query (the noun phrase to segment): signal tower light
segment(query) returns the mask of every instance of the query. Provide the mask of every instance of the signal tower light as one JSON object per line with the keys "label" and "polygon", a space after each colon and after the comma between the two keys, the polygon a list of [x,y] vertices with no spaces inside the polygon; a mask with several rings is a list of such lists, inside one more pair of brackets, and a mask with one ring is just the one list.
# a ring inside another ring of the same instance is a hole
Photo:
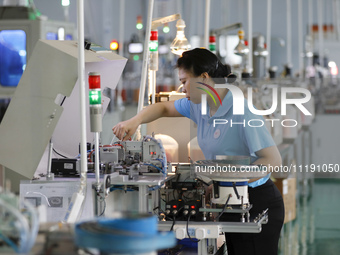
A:
{"label": "signal tower light", "polygon": [[96,72],[90,72],[88,77],[89,87],[89,95],[90,117],[90,126],[91,132],[101,132],[102,130],[102,113],[101,90],[100,73]]}
{"label": "signal tower light", "polygon": [[142,16],[138,15],[140,16],[137,16],[137,20],[136,27],[139,31],[140,30],[143,28],[142,20]]}
{"label": "signal tower light", "polygon": [[151,31],[149,46],[150,53],[151,52],[158,51],[158,31],[156,30],[155,30]]}
{"label": "signal tower light", "polygon": [[100,78],[100,74],[96,72],[90,72],[89,75],[89,100],[90,106],[101,106],[101,91]]}
{"label": "signal tower light", "polygon": [[110,49],[116,51],[118,50],[119,46],[119,45],[117,41],[118,40],[112,40],[110,43]]}
{"label": "signal tower light", "polygon": [[165,23],[163,28],[163,32],[165,33],[169,33],[170,31],[170,29],[168,23]]}
{"label": "signal tower light", "polygon": [[211,52],[216,53],[216,36],[214,35],[210,35],[209,38],[209,49]]}

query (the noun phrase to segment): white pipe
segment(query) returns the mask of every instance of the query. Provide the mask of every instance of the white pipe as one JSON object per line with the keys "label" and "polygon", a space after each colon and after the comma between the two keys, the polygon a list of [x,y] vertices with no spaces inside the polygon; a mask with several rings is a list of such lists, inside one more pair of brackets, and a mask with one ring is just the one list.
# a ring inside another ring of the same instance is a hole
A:
{"label": "white pipe", "polygon": [[154,0],[149,0],[148,11],[148,13],[145,36],[144,47],[143,59],[142,68],[141,80],[139,94],[139,99],[137,113],[138,113],[143,109],[144,103],[145,89],[146,85],[146,81],[148,70],[149,49],[149,44],[151,31],[152,19]]}
{"label": "white pipe", "polygon": [[340,40],[340,4],[338,0],[336,3],[337,9],[336,7],[337,13],[337,20],[338,28],[337,26],[338,32],[338,40]]}
{"label": "white pipe", "polygon": [[[190,15],[190,20],[189,27],[191,28],[192,34],[193,35],[198,35],[198,24],[197,17],[200,15]],[[199,4],[196,3],[197,0],[191,0],[189,3],[189,10],[193,12],[198,14],[198,8]],[[193,1],[195,1],[196,2],[194,4]],[[183,16],[182,14],[181,16]]]}
{"label": "white pipe", "polygon": [[318,14],[317,12],[318,18],[318,31],[319,49],[319,58],[320,66],[323,66],[324,64],[324,54],[323,50],[324,46],[323,36],[324,38],[323,29],[323,5],[322,0],[317,0],[317,8]]}
{"label": "white pipe", "polygon": [[[124,52],[124,34],[125,16],[125,0],[120,0],[120,9],[119,28],[119,45],[118,54],[121,56],[123,56]],[[117,103],[118,107],[122,106],[122,91],[123,87],[122,76],[118,83],[117,94],[118,92],[117,99]]]}
{"label": "white pipe", "polygon": [[209,35],[210,19],[210,0],[206,0],[205,16],[205,20],[204,35],[204,46],[207,50],[209,47]]}
{"label": "white pipe", "polygon": [[85,192],[86,186],[87,162],[87,150],[86,127],[86,107],[85,96],[86,92],[85,87],[85,64],[84,41],[84,0],[78,0],[77,16],[78,30],[78,72],[79,90],[80,106],[79,104],[80,110],[80,116],[81,124],[80,122],[81,134],[81,176],[80,175],[81,183],[79,193]]}
{"label": "white pipe", "polygon": [[287,63],[290,67],[292,64],[292,58],[291,41],[291,0],[286,0],[286,9],[287,7],[286,13],[287,11],[286,19],[287,43],[287,53],[286,51],[287,57]]}
{"label": "white pipe", "polygon": [[69,22],[69,6],[63,6],[65,21],[65,22]]}
{"label": "white pipe", "polygon": [[334,2],[334,17],[336,28],[335,27],[336,31],[335,31],[336,33],[336,38],[339,42],[340,38],[340,23],[339,6],[339,0],[333,0]]}
{"label": "white pipe", "polygon": [[52,158],[53,144],[51,139],[49,143],[48,159],[47,174],[46,176],[48,179],[51,178],[51,172],[52,162]]}
{"label": "white pipe", "polygon": [[181,16],[183,16],[183,9],[182,11],[183,7],[182,9],[183,4],[182,0],[177,0],[176,3],[176,9],[177,9],[176,13],[180,13]]}
{"label": "white pipe", "polygon": [[253,55],[252,57],[253,51],[252,34],[252,0],[248,0],[248,45],[249,51],[248,58],[249,72],[251,76],[253,72]]}
{"label": "white pipe", "polygon": [[[204,31],[204,30],[203,26],[204,20],[205,19],[199,18],[201,14],[202,17],[203,15],[203,4],[199,3],[200,4],[197,4],[197,0],[191,0],[195,2],[194,5],[197,5],[196,9],[198,14],[200,15],[195,15],[194,15],[196,19],[197,23],[196,21],[197,27],[197,32],[196,34],[201,36],[201,32]],[[202,43],[201,45],[203,46]]]}
{"label": "white pipe", "polygon": [[266,59],[266,74],[269,75],[268,70],[270,67],[271,49],[271,28],[272,10],[272,0],[267,0],[267,37],[266,39],[267,43],[267,47],[268,55]]}
{"label": "white pipe", "polygon": [[224,0],[226,1],[221,1],[220,12],[221,10],[221,24],[228,25],[226,24],[230,24],[230,22],[228,22],[228,20],[230,17],[228,5],[229,5],[229,0]]}
{"label": "white pipe", "polygon": [[[308,5],[308,18],[309,30],[308,32],[311,40],[314,41],[313,38],[313,1],[315,0],[309,0]],[[313,64],[313,60],[312,57],[308,57],[308,61],[307,65],[310,66],[314,65]],[[311,43],[310,47],[312,52],[314,51],[313,47],[313,43]]]}
{"label": "white pipe", "polygon": [[239,20],[242,21],[244,20],[244,11],[245,13],[244,9],[245,11],[244,5],[244,1],[242,0],[241,1],[237,1],[238,3],[238,10],[239,10],[238,14],[239,16]]}
{"label": "white pipe", "polygon": [[150,91],[149,95],[149,97],[151,93],[151,104],[155,104],[156,85],[156,71],[154,70],[149,70],[149,93]]}
{"label": "white pipe", "polygon": [[312,36],[313,32],[313,0],[309,0],[308,5],[308,15],[309,31],[309,35]]}
{"label": "white pipe", "polygon": [[99,151],[99,132],[95,132],[94,135],[95,135],[94,140],[95,138],[95,149],[94,147],[95,153],[95,174],[96,184],[99,189],[100,181],[100,170],[99,165],[100,167],[99,156],[100,152]]}
{"label": "white pipe", "polygon": [[336,19],[337,15],[336,4],[336,0],[333,0],[332,3],[331,7],[332,17],[331,24],[333,24],[332,39],[337,39],[337,17]]}
{"label": "white pipe", "polygon": [[302,4],[302,0],[298,0],[298,57],[299,69],[299,73],[300,81],[303,77],[304,72],[303,55],[303,15]]}

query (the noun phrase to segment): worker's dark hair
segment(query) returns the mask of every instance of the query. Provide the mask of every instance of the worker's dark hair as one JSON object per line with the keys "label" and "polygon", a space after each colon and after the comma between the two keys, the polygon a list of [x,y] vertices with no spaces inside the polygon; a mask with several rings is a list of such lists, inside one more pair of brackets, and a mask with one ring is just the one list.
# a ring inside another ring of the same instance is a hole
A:
{"label": "worker's dark hair", "polygon": [[206,49],[200,48],[196,48],[194,49],[183,52],[182,56],[177,60],[177,68],[181,68],[188,72],[192,72],[195,77],[199,77],[202,73],[207,72],[209,76],[214,79],[219,78],[224,78],[231,74],[231,68],[227,63],[226,65],[222,64],[215,54],[210,51]]}

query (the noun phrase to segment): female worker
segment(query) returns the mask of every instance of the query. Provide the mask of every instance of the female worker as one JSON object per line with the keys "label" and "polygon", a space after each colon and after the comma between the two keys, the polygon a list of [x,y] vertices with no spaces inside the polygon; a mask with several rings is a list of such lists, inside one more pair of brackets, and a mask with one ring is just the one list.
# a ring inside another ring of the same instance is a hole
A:
{"label": "female worker", "polygon": [[[140,124],[147,123],[162,117],[177,117],[184,116],[189,118],[197,124],[197,139],[206,159],[215,159],[215,155],[236,155],[251,156],[252,164],[277,166],[281,165],[281,157],[273,140],[265,126],[260,127],[248,126],[248,119],[262,119],[262,117],[255,115],[249,111],[247,102],[245,102],[244,115],[233,115],[233,99],[232,94],[227,88],[214,88],[222,102],[217,104],[212,97],[207,96],[207,105],[206,110],[202,115],[201,95],[207,93],[203,90],[212,87],[216,84],[225,83],[225,78],[231,74],[230,67],[222,64],[214,54],[207,50],[197,48],[186,52],[178,59],[177,64],[179,79],[183,85],[182,91],[186,94],[186,98],[153,104],[147,107],[131,119],[119,123],[112,128],[113,132],[119,139],[126,140],[132,136]],[[244,255],[259,254],[276,255],[278,251],[278,242],[284,217],[284,209],[282,196],[270,178],[269,174],[262,178],[249,180],[249,200],[253,207],[250,212],[251,215],[257,215],[268,208],[269,223],[262,225],[262,230],[259,234],[237,233],[230,233],[226,234],[227,247],[229,255],[237,254]],[[214,119],[222,119],[231,121],[235,123],[246,123],[235,125],[214,125]]]}

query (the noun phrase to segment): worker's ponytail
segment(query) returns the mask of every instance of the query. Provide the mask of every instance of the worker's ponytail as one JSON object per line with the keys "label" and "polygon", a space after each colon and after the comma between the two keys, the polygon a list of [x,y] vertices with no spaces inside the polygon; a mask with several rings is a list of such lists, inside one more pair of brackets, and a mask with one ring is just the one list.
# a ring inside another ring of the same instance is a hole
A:
{"label": "worker's ponytail", "polygon": [[227,64],[222,64],[215,54],[210,51],[206,49],[200,48],[195,48],[195,49],[183,52],[182,56],[177,60],[177,68],[181,68],[192,73],[196,77],[197,77],[206,72],[217,83],[224,83],[226,78],[231,76],[235,77],[231,72],[231,67]]}

